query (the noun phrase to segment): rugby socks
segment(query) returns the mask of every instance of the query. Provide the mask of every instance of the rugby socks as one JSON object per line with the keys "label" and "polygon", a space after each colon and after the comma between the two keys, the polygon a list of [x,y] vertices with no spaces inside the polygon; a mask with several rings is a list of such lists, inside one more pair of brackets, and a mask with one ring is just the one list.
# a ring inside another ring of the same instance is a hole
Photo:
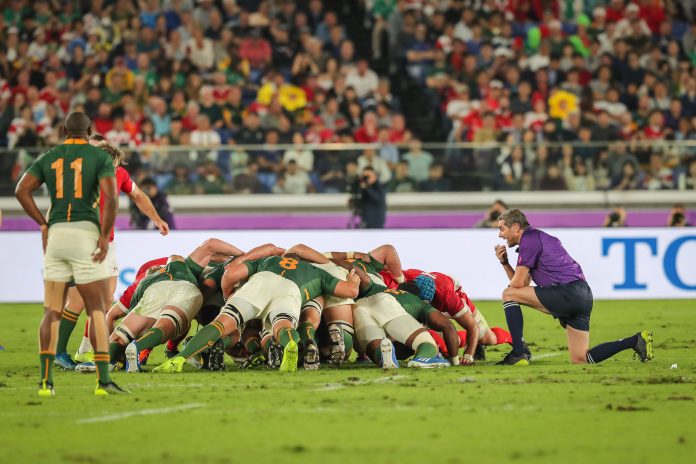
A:
{"label": "rugby socks", "polygon": [[79,317],[79,313],[75,313],[65,309],[61,313],[61,319],[59,324],[58,339],[56,350],[56,353],[60,353],[67,352],[67,345],[70,337],[75,327]]}
{"label": "rugby socks", "polygon": [[125,352],[126,346],[120,344],[116,342],[110,342],[109,347],[109,354],[110,362],[115,363],[119,361],[124,356]]}
{"label": "rugby socks", "polygon": [[601,362],[609,358],[622,351],[635,347],[638,342],[639,333],[635,335],[615,341],[603,343],[592,348],[587,352],[586,357],[588,363],[593,364]]}
{"label": "rugby socks", "polygon": [[249,354],[252,354],[257,352],[262,349],[261,341],[259,339],[255,338],[250,338],[244,345]]}
{"label": "rugby socks", "polygon": [[311,322],[305,321],[300,324],[299,331],[299,335],[301,342],[305,342],[309,340],[314,340],[316,330]]}
{"label": "rugby socks", "polygon": [[94,359],[96,370],[97,375],[97,379],[100,384],[107,384],[111,382],[110,377],[109,370],[110,358],[110,354],[105,352],[94,352]]}
{"label": "rugby socks", "polygon": [[512,353],[516,355],[522,355],[524,352],[523,324],[523,316],[519,303],[512,301],[503,302],[503,306],[507,323],[511,335],[513,350],[512,348]]}
{"label": "rugby socks", "polygon": [[146,349],[152,349],[162,343],[164,337],[164,333],[161,329],[153,327],[147,331],[144,335],[135,342],[135,344],[139,352]]}
{"label": "rugby socks", "polygon": [[373,351],[372,361],[379,366],[382,362],[382,358],[381,347],[378,345],[374,352]]}
{"label": "rugby socks", "polygon": [[352,351],[353,347],[353,335],[344,329],[343,331],[344,345],[344,350],[346,354],[346,356]]}
{"label": "rugby socks", "polygon": [[510,332],[507,331],[499,327],[492,327],[490,330],[494,333],[497,339],[496,345],[503,344],[512,344],[512,338]]}
{"label": "rugby socks", "polygon": [[431,343],[421,343],[417,348],[414,357],[417,358],[431,358],[437,356],[438,352],[437,346]]}
{"label": "rugby socks", "polygon": [[208,349],[224,334],[224,326],[219,321],[215,321],[210,324],[202,328],[198,332],[178,355],[187,359]]}
{"label": "rugby socks", "polygon": [[278,341],[284,348],[292,339],[296,342],[300,341],[300,336],[297,331],[289,327],[285,327],[280,330],[278,334]]}
{"label": "rugby socks", "polygon": [[53,384],[53,372],[52,368],[55,357],[55,353],[53,353],[46,351],[40,351],[40,373],[41,381],[49,384]]}

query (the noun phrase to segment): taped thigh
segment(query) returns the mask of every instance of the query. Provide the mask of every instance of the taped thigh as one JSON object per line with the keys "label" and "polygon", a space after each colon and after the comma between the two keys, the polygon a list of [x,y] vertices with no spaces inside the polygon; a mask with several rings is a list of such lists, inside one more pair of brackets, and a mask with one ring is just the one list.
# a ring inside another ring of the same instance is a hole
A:
{"label": "taped thigh", "polygon": [[129,328],[122,324],[114,329],[114,334],[119,338],[127,345],[135,340],[135,336]]}
{"label": "taped thigh", "polygon": [[310,300],[303,305],[301,309],[301,312],[309,311],[313,311],[316,312],[320,317],[321,315],[323,310],[323,306],[315,299],[311,300]]}
{"label": "taped thigh", "polygon": [[255,318],[259,312],[252,304],[245,300],[234,296],[230,296],[225,304],[221,309],[220,313],[231,317],[236,320],[238,327],[242,327],[245,323],[245,322]]}
{"label": "taped thigh", "polygon": [[165,319],[171,321],[174,325],[176,330],[175,331],[177,335],[180,335],[187,326],[187,322],[177,311],[172,308],[167,308],[162,310],[160,314],[160,319]]}

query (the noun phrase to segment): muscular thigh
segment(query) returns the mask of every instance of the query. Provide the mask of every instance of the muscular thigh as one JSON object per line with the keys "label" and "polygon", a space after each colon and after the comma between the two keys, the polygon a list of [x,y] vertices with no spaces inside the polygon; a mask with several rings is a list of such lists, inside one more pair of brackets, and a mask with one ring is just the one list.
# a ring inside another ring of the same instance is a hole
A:
{"label": "muscular thigh", "polygon": [[547,314],[551,313],[541,302],[537,296],[534,287],[528,286],[524,287],[518,288],[509,287],[504,290],[503,295],[503,301],[514,301],[520,304],[531,307]]}

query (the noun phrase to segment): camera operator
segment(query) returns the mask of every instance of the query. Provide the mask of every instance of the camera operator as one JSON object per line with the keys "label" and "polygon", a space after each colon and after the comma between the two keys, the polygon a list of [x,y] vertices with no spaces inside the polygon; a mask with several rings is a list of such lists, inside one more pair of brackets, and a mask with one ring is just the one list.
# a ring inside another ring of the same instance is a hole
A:
{"label": "camera operator", "polygon": [[675,204],[670,212],[668,220],[668,227],[687,227],[690,225],[687,221],[686,216],[686,211],[683,204]]}
{"label": "camera operator", "polygon": [[378,175],[372,167],[368,166],[363,169],[361,177],[356,180],[351,189],[351,198],[349,203],[354,215],[360,217],[360,228],[376,229],[384,227],[386,215],[386,189],[379,181]]}
{"label": "camera operator", "polygon": [[508,209],[508,205],[502,200],[498,199],[489,207],[484,217],[476,223],[473,227],[476,228],[497,228],[497,221],[499,216]]}

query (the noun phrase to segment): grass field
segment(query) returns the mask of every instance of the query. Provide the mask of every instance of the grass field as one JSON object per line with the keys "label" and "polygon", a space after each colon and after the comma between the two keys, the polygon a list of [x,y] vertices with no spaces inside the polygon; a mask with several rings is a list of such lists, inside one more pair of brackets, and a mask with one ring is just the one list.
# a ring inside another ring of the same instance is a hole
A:
{"label": "grass field", "polygon": [[[115,373],[114,380],[133,391],[131,396],[94,397],[92,376],[62,372],[56,373],[56,398],[41,401],[35,393],[38,375],[36,331],[40,317],[39,305],[1,305],[0,315],[0,391],[0,462],[31,463],[75,462],[88,463],[260,463],[271,462],[452,463],[475,462],[496,463],[671,463],[693,462],[696,449],[696,303],[685,301],[597,302],[593,316],[592,343],[612,340],[648,327],[654,331],[656,356],[652,363],[640,364],[628,351],[598,366],[575,366],[568,363],[563,330],[549,317],[525,310],[526,337],[537,360],[527,367],[505,367],[489,365],[498,360],[504,349],[489,349],[487,363],[435,371],[401,369],[387,373],[375,368],[353,367],[287,374],[265,371],[238,371],[231,365],[225,373],[188,371],[172,376]],[[480,303],[491,325],[505,325],[499,303]],[[149,364],[156,365],[163,359],[162,350],[155,351]],[[79,337],[75,336],[70,348],[74,353]]]}

